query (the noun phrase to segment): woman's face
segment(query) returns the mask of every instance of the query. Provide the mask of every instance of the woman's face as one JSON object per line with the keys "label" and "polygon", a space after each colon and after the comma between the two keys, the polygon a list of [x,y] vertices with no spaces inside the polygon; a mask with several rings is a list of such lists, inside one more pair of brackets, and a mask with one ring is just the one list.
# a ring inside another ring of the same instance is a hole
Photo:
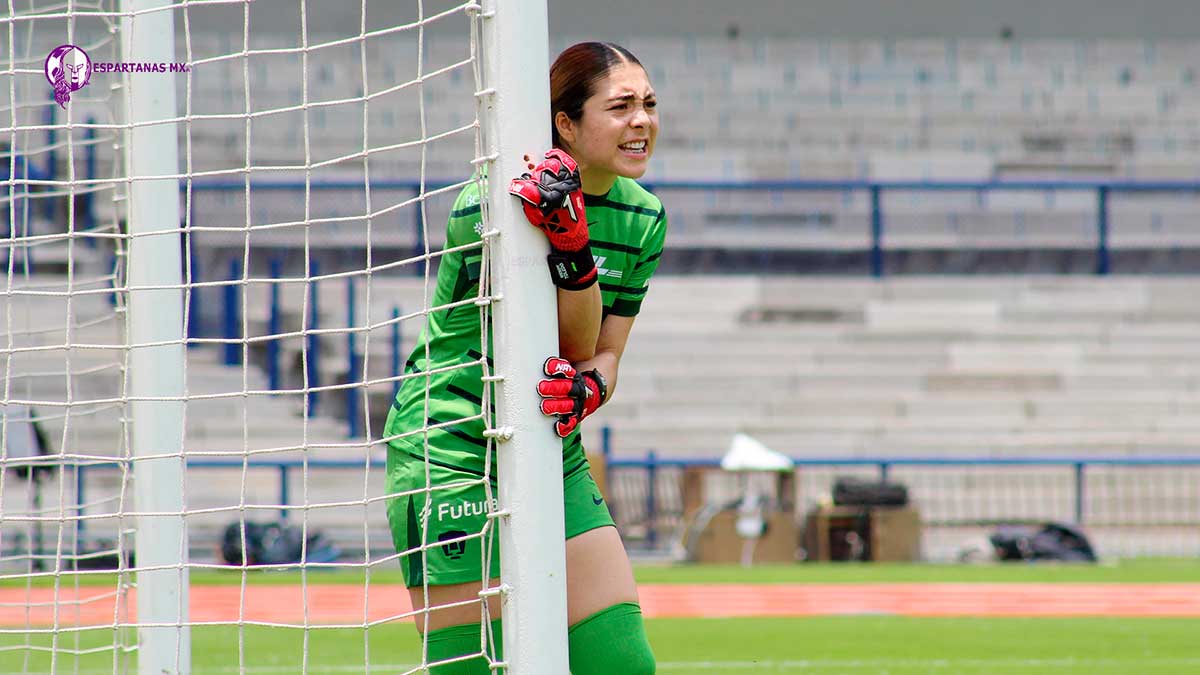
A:
{"label": "woman's face", "polygon": [[594,94],[584,102],[580,120],[574,122],[559,112],[557,123],[560,135],[568,151],[578,163],[585,185],[609,185],[616,176],[639,178],[646,172],[649,158],[653,152],[659,125],[655,95],[644,69],[637,64],[622,63],[615,66],[597,83]]}

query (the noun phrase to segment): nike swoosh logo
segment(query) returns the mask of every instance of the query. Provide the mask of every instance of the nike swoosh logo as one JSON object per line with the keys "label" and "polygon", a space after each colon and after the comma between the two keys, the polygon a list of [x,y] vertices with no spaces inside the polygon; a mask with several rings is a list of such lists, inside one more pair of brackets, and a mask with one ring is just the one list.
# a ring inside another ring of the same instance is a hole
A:
{"label": "nike swoosh logo", "polygon": [[592,499],[592,500],[595,505],[599,505],[603,503],[604,501],[603,497],[598,497],[594,495]]}

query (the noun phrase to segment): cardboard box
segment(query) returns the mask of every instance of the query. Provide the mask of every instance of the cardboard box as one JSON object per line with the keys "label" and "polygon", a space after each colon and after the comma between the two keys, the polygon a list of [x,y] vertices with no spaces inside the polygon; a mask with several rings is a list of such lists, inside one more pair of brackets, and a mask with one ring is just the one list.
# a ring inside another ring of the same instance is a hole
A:
{"label": "cardboard box", "polygon": [[[725,511],[716,515],[699,535],[695,548],[695,561],[702,563],[741,563],[744,545],[748,540],[740,536],[736,530],[737,512]],[[766,515],[767,533],[755,542],[752,558],[753,563],[764,563],[797,562],[796,553],[799,542],[798,529],[791,513],[776,512]]]}
{"label": "cardboard box", "polygon": [[822,506],[811,510],[805,521],[804,544],[808,560],[820,561],[845,560],[896,561],[916,561],[920,559],[920,545],[921,527],[919,514],[913,507],[868,507]]}

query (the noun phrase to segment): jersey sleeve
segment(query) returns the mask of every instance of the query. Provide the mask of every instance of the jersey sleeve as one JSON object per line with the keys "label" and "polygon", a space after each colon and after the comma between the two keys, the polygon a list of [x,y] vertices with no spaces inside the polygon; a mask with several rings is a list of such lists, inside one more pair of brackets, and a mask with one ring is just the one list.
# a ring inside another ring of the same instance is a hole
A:
{"label": "jersey sleeve", "polygon": [[[452,208],[447,224],[446,248],[449,249],[467,245],[481,241],[481,233],[480,184],[474,182],[464,187],[459,194]],[[482,256],[482,249],[477,247],[463,250],[449,255],[461,257],[467,280],[477,282],[480,276]]]}
{"label": "jersey sleeve", "polygon": [[632,317],[637,315],[649,288],[649,282],[658,267],[664,245],[667,226],[666,210],[660,207],[658,216],[647,230],[643,238],[640,254],[636,263],[617,294],[609,313],[620,316]]}

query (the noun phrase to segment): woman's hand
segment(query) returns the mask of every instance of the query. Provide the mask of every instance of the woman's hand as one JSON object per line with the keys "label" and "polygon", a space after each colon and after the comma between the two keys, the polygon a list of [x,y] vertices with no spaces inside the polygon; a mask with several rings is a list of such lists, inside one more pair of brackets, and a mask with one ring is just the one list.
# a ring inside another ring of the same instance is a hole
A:
{"label": "woman's hand", "polygon": [[545,159],[535,166],[531,166],[532,174],[526,173],[510,181],[509,192],[523,200],[523,211],[530,223],[545,232],[551,247],[548,262],[553,283],[560,288],[573,291],[587,289],[595,283],[598,277],[589,244],[589,236],[580,176],[576,163],[568,154],[558,149],[552,149],[545,154]]}
{"label": "woman's hand", "polygon": [[589,240],[580,175],[575,161],[561,149],[552,149],[545,154],[545,159],[535,166],[531,166],[532,173],[525,173],[510,182],[509,192],[523,200],[524,211],[531,224],[545,232],[553,249],[564,252],[578,251],[588,244]]}
{"label": "woman's hand", "polygon": [[542,396],[541,409],[544,415],[556,416],[555,430],[558,436],[564,438],[570,435],[577,427],[582,420],[594,412],[603,402],[606,388],[603,377],[595,370],[579,373],[568,360],[558,357],[549,357],[544,364],[544,373],[547,377],[537,384],[538,393]]}

